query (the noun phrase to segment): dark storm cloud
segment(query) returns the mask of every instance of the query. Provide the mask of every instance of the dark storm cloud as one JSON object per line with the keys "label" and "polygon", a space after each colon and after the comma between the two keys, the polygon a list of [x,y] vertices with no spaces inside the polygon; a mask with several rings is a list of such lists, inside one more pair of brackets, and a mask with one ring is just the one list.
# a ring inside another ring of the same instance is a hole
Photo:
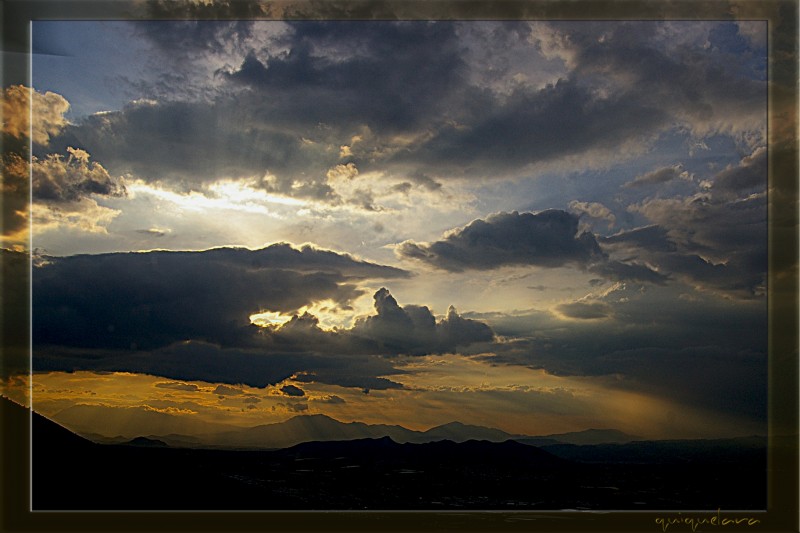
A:
{"label": "dark storm cloud", "polygon": [[[495,170],[513,168],[533,163],[601,151],[608,154],[629,144],[649,143],[648,138],[678,125],[703,135],[717,131],[764,131],[765,116],[763,71],[738,70],[734,56],[725,51],[727,42],[708,36],[712,46],[676,46],[667,39],[660,42],[653,40],[667,25],[656,22],[585,23],[565,22],[541,26],[531,34],[531,39],[558,40],[556,47],[549,42],[539,46],[560,48],[570,72],[556,82],[541,89],[519,88],[505,99],[496,99],[479,92],[468,93],[462,105],[474,113],[459,116],[458,123],[468,127],[440,128],[433,137],[414,150],[401,153],[405,161],[418,160],[430,165],[439,164],[474,175],[474,169]],[[689,32],[699,25],[683,25]],[[555,30],[557,38],[547,34]]]}
{"label": "dark storm cloud", "polygon": [[471,344],[491,341],[495,335],[485,323],[461,317],[451,305],[445,317],[438,321],[426,306],[408,305],[401,307],[387,289],[383,288],[374,294],[376,314],[358,318],[353,328],[328,331],[319,328],[319,320],[308,312],[294,317],[283,325],[260,328],[257,337],[262,346],[278,351],[303,353],[312,350],[319,353],[342,354],[379,354],[383,356],[439,354],[456,351]]}
{"label": "dark storm cloud", "polygon": [[[60,371],[71,372],[81,370],[143,373],[183,381],[201,381],[237,386],[244,385],[261,388],[292,378],[299,382],[317,382],[348,387],[380,389],[401,388],[401,385],[385,377],[400,373],[385,357],[366,355],[291,353],[275,353],[263,348],[223,348],[218,345],[195,341],[185,341],[154,350],[109,350],[75,349],[53,346],[36,347],[33,357],[33,370],[37,372]],[[220,392],[227,393],[232,387],[224,387]]]}
{"label": "dark storm cloud", "polygon": [[[360,171],[389,170],[395,175],[419,176],[419,184],[432,190],[447,177],[465,176],[483,180],[517,174],[528,165],[571,157],[604,154],[617,157],[627,149],[640,150],[666,130],[692,131],[699,137],[719,132],[735,136],[764,129],[764,81],[728,51],[732,39],[708,31],[709,48],[700,43],[676,44],[667,35],[670,24],[657,22],[545,23],[502,22],[482,31],[494,34],[493,47],[503,41],[502,34],[515,35],[513,54],[534,57],[542,63],[563,65],[549,84],[514,82],[498,93],[486,68],[486,42],[467,22],[311,21],[275,22],[281,26],[263,43],[253,36],[259,22],[149,22],[142,31],[161,47],[198,60],[215,51],[225,56],[228,67],[220,68],[212,81],[221,87],[214,97],[186,102],[156,94],[157,102],[133,104],[120,111],[93,116],[66,128],[53,144],[61,150],[73,145],[87,150],[115,175],[131,172],[147,180],[197,187],[220,177],[259,177],[268,172],[275,178],[261,185],[276,192],[334,202],[340,200],[324,180],[327,171],[339,162],[339,147],[347,144]],[[512,64],[503,47],[490,49],[497,72],[506,73]],[[685,22],[688,34],[710,24]],[[188,82],[180,75],[172,84],[180,92]],[[364,134],[360,142],[350,145],[354,136]],[[745,46],[743,54],[755,54]]]}
{"label": "dark storm cloud", "polygon": [[762,295],[765,289],[767,266],[767,240],[766,149],[760,148],[737,165],[728,167],[715,175],[705,191],[688,197],[661,198],[649,198],[628,207],[629,211],[641,214],[656,225],[617,234],[600,240],[605,250],[636,257],[658,267],[659,271],[703,289],[720,291],[729,295],[746,297]]}
{"label": "dark storm cloud", "polygon": [[602,258],[602,252],[594,236],[589,232],[578,233],[579,217],[564,211],[548,210],[538,213],[501,213],[475,220],[463,228],[454,230],[441,240],[429,244],[407,241],[398,245],[397,252],[401,257],[417,259],[449,271],[458,272],[467,269],[487,270],[506,265],[532,265],[556,267],[568,264],[585,264]]}
{"label": "dark storm cloud", "polygon": [[173,252],[119,253],[50,258],[48,263],[34,270],[33,281],[34,339],[37,344],[58,344],[70,346],[130,348],[153,348],[177,341],[193,339],[229,344],[240,344],[253,335],[248,316],[264,310],[290,312],[316,301],[331,299],[344,306],[362,293],[353,283],[357,279],[406,277],[407,272],[356,260],[348,256],[307,247],[298,250],[282,243],[258,250],[224,248],[198,252]]}
{"label": "dark storm cloud", "polygon": [[[182,382],[200,380],[209,382],[264,387],[293,377],[300,382],[318,382],[358,388],[383,389],[401,387],[386,377],[398,373],[388,358],[401,354],[422,355],[455,351],[457,347],[493,339],[492,329],[480,322],[463,318],[453,309],[438,323],[428,308],[419,306],[400,307],[385,288],[375,294],[377,315],[360,319],[352,329],[322,330],[316,317],[306,312],[279,326],[260,327],[250,324],[249,315],[264,310],[288,312],[329,297],[343,307],[362,293],[353,282],[367,278],[405,278],[406,271],[356,260],[348,256],[307,247],[298,250],[286,245],[275,245],[261,250],[223,248],[199,252],[151,252],[48,258],[33,270],[33,318],[34,370],[39,371],[67,370],[117,371],[147,373]],[[221,384],[214,393],[222,396],[242,392]],[[170,383],[168,388],[180,388],[182,383]]]}
{"label": "dark storm cloud", "polygon": [[451,173],[476,175],[475,168],[480,169],[481,178],[493,170],[505,172],[530,164],[580,154],[594,150],[611,150],[648,132],[654,131],[666,121],[668,116],[663,108],[655,105],[629,100],[620,95],[606,101],[596,101],[591,90],[572,81],[563,79],[537,92],[519,90],[502,103],[495,101],[483,93],[476,93],[464,103],[479,116],[461,118],[473,126],[468,128],[449,126],[442,127],[433,138],[412,152],[402,152],[394,160],[404,163],[419,161],[429,166],[440,166]]}
{"label": "dark storm cloud", "polygon": [[270,113],[270,120],[316,125],[321,122],[339,127],[367,125],[371,129],[388,133],[407,130],[418,126],[434,112],[440,113],[447,97],[463,83],[462,77],[464,66],[454,24],[448,23],[423,22],[337,21],[319,22],[308,21],[299,23],[288,22],[293,31],[284,35],[280,43],[289,49],[288,53],[270,57],[264,64],[252,54],[248,55],[237,70],[227,74],[233,81],[245,84],[262,94],[270,96],[276,103]]}
{"label": "dark storm cloud", "polygon": [[[587,376],[608,376],[610,386],[652,394],[700,408],[764,420],[766,415],[767,327],[766,301],[762,300],[730,300],[701,295],[689,297],[669,287],[654,287],[642,292],[641,287],[632,286],[614,291],[592,302],[605,307],[609,312],[606,320],[578,320],[565,329],[563,323],[544,313],[533,312],[528,315],[485,317],[500,334],[513,334],[517,338],[494,345],[492,362],[539,368],[556,375]],[[562,305],[558,310],[587,311],[574,303]]]}
{"label": "dark storm cloud", "polygon": [[487,270],[509,265],[528,265],[552,268],[570,265],[602,275],[608,279],[622,281],[626,280],[662,284],[668,278],[642,264],[610,261],[602,250],[596,237],[590,232],[579,232],[579,215],[559,210],[547,210],[537,213],[501,213],[473,221],[463,228],[452,230],[441,240],[430,243],[402,242],[395,251],[402,258],[419,260],[441,269],[453,272],[468,270]]}
{"label": "dark storm cloud", "polygon": [[305,396],[305,391],[302,389],[293,385],[285,385],[280,389],[284,394],[288,396],[299,397]]}
{"label": "dark storm cloud", "polygon": [[[739,47],[739,57],[751,57],[753,53],[741,37],[736,35],[735,23],[703,23],[680,25],[654,22],[609,24],[597,23],[585,25],[555,22],[555,27],[564,29],[572,45],[575,78],[588,81],[606,78],[624,80],[620,96],[645,105],[657,105],[666,110],[668,117],[700,132],[733,126],[740,127],[765,126],[766,116],[764,74],[765,56],[756,57],[755,64],[735,60],[734,50]],[[697,33],[694,42],[679,42],[680,34]]]}
{"label": "dark storm cloud", "polygon": [[[241,7],[241,20],[201,20],[212,9],[211,5],[183,3],[181,12],[169,20],[151,20],[145,23],[131,24],[131,27],[152,42],[165,53],[179,56],[175,59],[186,59],[199,52],[214,52],[234,45],[240,49],[252,35],[253,21],[245,20],[263,14],[263,6],[256,3],[233,2],[228,5]],[[174,11],[174,7],[169,7],[164,3],[158,6],[151,2],[152,15],[156,18]]]}

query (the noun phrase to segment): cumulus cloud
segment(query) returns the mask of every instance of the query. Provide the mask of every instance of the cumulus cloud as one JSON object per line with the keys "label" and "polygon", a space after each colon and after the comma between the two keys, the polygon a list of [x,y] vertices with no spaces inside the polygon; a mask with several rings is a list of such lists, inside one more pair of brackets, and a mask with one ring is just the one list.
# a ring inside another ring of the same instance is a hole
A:
{"label": "cumulus cloud", "polygon": [[[509,265],[527,265],[551,268],[566,266],[572,266],[598,274],[613,280],[627,280],[654,283],[665,283],[666,277],[642,263],[627,263],[609,260],[594,235],[587,231],[580,232],[578,215],[559,210],[548,210],[537,213],[501,213],[473,221],[465,227],[449,231],[441,240],[429,243],[402,242],[396,249],[396,254],[402,258],[419,260],[441,269],[453,272],[468,270],[487,270]],[[608,216],[601,204],[580,206],[599,215]]]}
{"label": "cumulus cloud", "polygon": [[408,240],[400,244],[396,250],[399,257],[417,259],[448,271],[458,272],[468,269],[488,270],[505,265],[533,265],[549,267],[556,267],[568,264],[585,264],[602,258],[602,252],[594,236],[587,232],[578,234],[578,217],[563,211],[549,210],[538,213],[501,213],[475,220],[466,226],[446,234],[442,240],[431,243],[416,243]]}
{"label": "cumulus cloud", "polygon": [[446,317],[438,322],[427,307],[412,305],[401,307],[387,289],[383,288],[374,294],[376,314],[358,320],[351,331],[352,335],[376,341],[382,353],[420,355],[453,351],[459,346],[464,346],[478,342],[487,342],[493,340],[494,335],[490,327],[481,322],[461,317],[452,305],[448,310]]}
{"label": "cumulus cloud", "polygon": [[65,159],[60,154],[50,154],[42,160],[35,157],[31,157],[31,190],[33,201],[31,208],[33,217],[34,231],[41,232],[55,227],[64,226],[79,229],[83,231],[105,233],[109,223],[120,214],[119,210],[112,209],[99,204],[97,199],[125,197],[126,190],[123,178],[110,176],[104,167],[98,163],[89,161],[90,157],[84,150],[68,147],[69,156]]}
{"label": "cumulus cloud", "polygon": [[47,203],[61,203],[79,200],[84,197],[91,195],[117,197],[124,196],[126,191],[123,179],[111,177],[104,167],[98,163],[89,161],[90,157],[86,151],[68,146],[68,156],[65,160],[60,154],[50,154],[43,160],[32,157],[31,169],[32,193],[35,201]]}
{"label": "cumulus cloud", "polygon": [[52,92],[42,93],[21,85],[5,88],[2,101],[3,119],[3,133],[21,139],[30,137],[33,142],[40,145],[46,145],[51,137],[59,133],[68,123],[64,116],[69,108],[69,103],[61,96]]}

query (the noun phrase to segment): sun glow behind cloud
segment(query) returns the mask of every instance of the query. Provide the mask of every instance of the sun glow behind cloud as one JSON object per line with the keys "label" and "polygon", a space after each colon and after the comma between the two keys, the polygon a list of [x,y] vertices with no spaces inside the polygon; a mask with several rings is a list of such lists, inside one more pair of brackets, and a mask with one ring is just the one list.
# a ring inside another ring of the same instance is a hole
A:
{"label": "sun glow behind cloud", "polygon": [[[730,395],[742,376],[752,376],[766,350],[757,332],[739,342],[728,338],[763,317],[735,299],[718,306],[708,287],[743,293],[758,281],[765,224],[764,105],[761,23],[742,32],[734,23],[577,22],[373,24],[260,22],[209,26],[207,34],[182,27],[132,23],[120,45],[159,54],[130,54],[128,103],[110,97],[94,80],[120,71],[103,72],[95,58],[114,59],[104,46],[87,53],[72,42],[76,26],[102,44],[110,31],[105,24],[42,23],[90,76],[63,84],[63,58],[34,56],[34,85],[61,106],[75,98],[75,108],[109,111],[73,117],[44,137],[39,161],[79,145],[87,170],[72,190],[82,198],[46,211],[34,206],[36,245],[51,255],[146,250],[206,250],[227,246],[255,250],[277,242],[302,243],[408,271],[413,275],[386,280],[350,272],[336,276],[327,262],[310,282],[287,287],[271,278],[248,283],[232,302],[262,290],[265,296],[223,318],[264,327],[257,336],[270,338],[295,316],[314,315],[320,322],[299,320],[260,355],[282,357],[285,339],[296,336],[298,353],[315,353],[320,337],[339,342],[360,318],[376,314],[375,292],[385,285],[407,309],[440,319],[452,303],[466,319],[484,322],[497,335],[492,343],[446,347],[460,353],[407,357],[378,344],[358,365],[379,361],[369,384],[351,381],[353,354],[339,348],[315,356],[343,374],[325,378],[316,366],[292,366],[259,390],[236,385],[241,376],[201,375],[210,382],[170,382],[149,376],[74,374],[88,383],[81,393],[65,374],[36,374],[37,399],[46,411],[81,401],[249,425],[281,420],[301,412],[323,412],[343,420],[401,424],[418,429],[456,420],[526,433],[566,432],[600,424],[651,437],[731,433],[747,415],[760,415]],[[217,291],[173,324],[187,350],[219,357],[229,366],[237,346],[210,346],[212,328],[223,338],[224,319],[197,327],[253,269],[248,261],[233,279],[215,272],[204,285]],[[575,254],[575,230],[552,242],[550,262],[541,261],[543,238],[533,239],[529,255],[518,253],[528,232],[518,222],[548,209],[580,217],[578,234],[588,230],[599,243],[590,260]],[[99,194],[88,170],[89,156],[127,187],[127,195]],[[712,311],[707,321],[667,295],[681,290]],[[701,382],[721,365],[729,385],[716,389]],[[119,294],[114,282],[131,289],[131,271],[110,282],[109,295]],[[304,298],[280,307],[274,289]],[[702,375],[684,384],[684,360]],[[708,98],[700,113],[686,86]],[[165,308],[164,289],[147,306]],[[481,263],[505,251],[508,262]],[[475,230],[458,239],[457,230],[471,224]],[[135,335],[152,336],[152,323]],[[757,384],[749,389],[758,404]]]}
{"label": "sun glow behind cloud", "polygon": [[170,203],[179,208],[191,211],[210,211],[229,210],[263,214],[279,215],[271,209],[276,205],[285,206],[302,206],[307,205],[305,201],[293,198],[278,196],[253,188],[246,183],[224,180],[210,184],[207,189],[207,194],[199,191],[191,191],[183,194],[138,180],[134,180],[127,188],[135,195],[148,195]]}

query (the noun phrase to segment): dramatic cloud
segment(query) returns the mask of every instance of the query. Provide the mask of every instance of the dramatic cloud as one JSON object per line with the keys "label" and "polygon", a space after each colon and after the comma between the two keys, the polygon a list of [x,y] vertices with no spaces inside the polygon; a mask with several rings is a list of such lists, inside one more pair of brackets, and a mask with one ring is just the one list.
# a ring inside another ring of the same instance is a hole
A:
{"label": "dramatic cloud", "polygon": [[262,388],[280,383],[290,378],[298,382],[315,382],[350,387],[380,390],[402,386],[384,376],[401,373],[383,356],[335,354],[281,353],[270,352],[264,348],[223,348],[218,345],[195,341],[185,341],[154,350],[114,350],[74,349],[51,345],[36,348],[33,359],[34,372],[87,370],[142,373],[182,381],[203,381],[211,383],[225,383],[213,393],[229,397],[241,385]]}
{"label": "dramatic cloud", "polygon": [[366,278],[403,278],[408,274],[401,270],[356,260],[348,256],[307,247],[298,250],[282,243],[259,250],[224,248],[198,252],[152,252],[49,258],[47,264],[35,269],[33,279],[34,336],[37,344],[60,344],[72,346],[129,348],[133,346],[153,348],[188,339],[237,344],[251,334],[249,315],[263,311],[291,312],[315,302],[329,299],[344,307],[362,293],[353,282]]}
{"label": "dramatic cloud", "polygon": [[675,399],[676,391],[680,391],[680,402],[694,407],[732,413],[761,420],[765,420],[767,353],[766,302],[762,299],[733,302],[709,295],[689,296],[670,287],[648,287],[645,291],[633,284],[619,284],[598,297],[560,305],[556,312],[577,319],[568,328],[548,314],[534,313],[486,318],[499,333],[516,337],[493,347],[492,362],[541,368],[554,375],[607,376],[610,386],[645,392]]}
{"label": "dramatic cloud", "polygon": [[37,145],[47,145],[51,136],[56,134],[66,126],[67,122],[63,115],[69,108],[68,102],[59,95],[49,92],[43,94],[21,85],[7,87],[1,95],[3,123],[2,187],[0,191],[2,195],[2,240],[9,245],[18,247],[26,243],[28,236],[27,227],[30,222],[28,218],[30,190],[28,139]]}
{"label": "dramatic cloud", "polygon": [[[461,317],[451,306],[446,317],[438,322],[427,306],[399,306],[385,288],[375,294],[376,315],[359,318],[352,329],[321,330],[318,318],[305,311],[278,325],[259,327],[250,323],[250,315],[263,310],[287,313],[326,299],[345,309],[362,291],[353,283],[367,278],[402,278],[408,275],[402,270],[359,261],[348,256],[306,247],[300,250],[281,243],[261,250],[217,249],[200,252],[156,252],[46,258],[34,270],[33,290],[35,371],[80,370],[139,372],[179,380],[158,386],[185,390],[183,382],[196,380],[263,387],[291,378],[299,382],[319,382],[359,388],[384,389],[400,386],[386,377],[396,373],[387,356],[444,353],[478,342],[491,342],[494,336],[487,324]],[[213,393],[221,395],[241,394],[241,390],[221,385]],[[301,395],[289,384],[282,389],[285,394]]]}
{"label": "dramatic cloud", "polygon": [[[450,272],[461,272],[467,270],[487,270],[509,265],[527,265],[551,268],[566,266],[573,266],[592,272],[612,280],[627,280],[662,284],[668,278],[643,264],[609,261],[592,232],[579,231],[579,216],[560,210],[549,210],[538,213],[502,213],[473,221],[463,228],[453,230],[446,234],[442,240],[431,243],[402,242],[395,250],[400,258],[416,259]],[[600,204],[580,206],[606,218],[612,214]]]}
{"label": "dramatic cloud", "polygon": [[762,295],[765,289],[767,262],[767,242],[766,149],[758,148],[736,166],[731,166],[719,172],[710,180],[706,190],[687,197],[649,198],[628,207],[629,211],[640,214],[657,225],[626,232],[601,240],[605,249],[614,250],[629,257],[634,254],[644,261],[658,266],[659,271],[682,279],[700,288],[721,291],[732,295],[747,296]]}
{"label": "dramatic cloud", "polygon": [[69,156],[65,160],[59,154],[51,154],[42,160],[32,156],[31,163],[31,178],[33,223],[37,232],[57,226],[66,226],[92,232],[106,232],[105,227],[121,212],[98,204],[97,199],[122,197],[126,195],[124,179],[111,177],[103,166],[95,162],[89,162],[90,155],[82,150],[68,147]]}
{"label": "dramatic cloud", "polygon": [[590,233],[578,233],[578,217],[563,211],[549,210],[535,214],[512,212],[492,215],[485,220],[477,219],[463,228],[452,231],[442,240],[426,244],[407,241],[398,245],[397,252],[400,257],[417,259],[448,271],[459,272],[468,269],[486,270],[505,265],[533,265],[549,267],[556,267],[568,264],[586,264],[602,258],[602,252],[594,236]]}
{"label": "dramatic cloud", "polygon": [[[369,402],[375,419],[393,416],[386,400],[415,396],[440,418],[485,400],[477,417],[510,416],[547,397],[561,424],[582,424],[598,410],[576,391],[534,392],[538,379],[608,394],[609,421],[625,418],[631,404],[616,406],[617,398],[634,396],[675,408],[675,420],[701,413],[757,422],[764,419],[767,375],[767,237],[797,231],[793,185],[767,187],[767,170],[788,184],[797,173],[767,142],[767,87],[794,83],[787,58],[797,55],[776,33],[769,42],[788,51],[767,67],[767,21],[685,20],[562,21],[532,16],[513,21],[425,20],[399,16],[370,20],[322,20],[299,6],[152,2],[140,6],[148,20],[110,23],[34,22],[35,45],[68,51],[68,60],[34,55],[35,84],[63,94],[72,105],[59,95],[15,87],[5,90],[4,165],[4,242],[26,243],[29,191],[36,247],[33,280],[33,370],[148,373],[147,395],[197,396],[248,416],[254,408],[276,417],[307,410],[358,413]],[[27,325],[11,311],[3,332],[27,358]],[[501,368],[508,389],[501,404],[482,388],[489,368]],[[796,112],[776,104],[775,131],[795,136]],[[4,282],[4,296],[25,318],[26,291]],[[359,255],[278,244],[255,250],[229,247],[234,243],[252,248],[280,241],[309,242]],[[34,103],[32,154],[28,154],[26,100]],[[791,246],[774,249],[789,258],[783,273],[797,272]],[[3,263],[27,273],[27,262],[8,252]],[[391,266],[400,260],[424,270],[424,276]],[[364,4],[348,8],[348,17],[371,12]],[[520,366],[533,380],[515,382]],[[116,252],[158,248],[187,251]],[[767,207],[779,218],[767,226]],[[456,406],[468,388],[474,398]],[[244,386],[271,388],[253,395]],[[149,402],[158,409],[185,407]],[[797,143],[786,142],[794,161]]]}
{"label": "dramatic cloud", "polygon": [[[764,71],[759,62],[739,63],[723,50],[734,45],[746,50],[756,41],[736,35],[736,24],[703,23],[625,22],[594,24],[582,22],[516,22],[263,21],[155,22],[133,24],[161,50],[179,54],[172,78],[167,74],[135,92],[140,98],[121,110],[92,115],[66,128],[55,144],[59,152],[72,145],[89,151],[114,174],[131,173],[146,180],[188,189],[202,187],[220,178],[264,178],[260,185],[271,192],[335,203],[341,199],[325,181],[330,169],[353,164],[362,173],[381,171],[387,177],[436,175],[436,179],[419,183],[431,187],[449,178],[466,177],[480,181],[529,175],[529,167],[579,161],[590,167],[604,166],[646,150],[664,134],[678,134],[695,141],[717,134],[728,135],[747,145],[765,137]],[[208,95],[178,99],[195,80],[189,70],[205,72]],[[644,182],[666,179],[666,175],[640,176]],[[375,203],[361,201],[366,210]]]}
{"label": "dramatic cloud", "polygon": [[69,103],[61,96],[51,92],[41,93],[27,87],[18,85],[6,88],[2,98],[3,121],[3,133],[21,139],[30,137],[33,142],[40,145],[46,145],[51,137],[59,133],[67,124],[64,115],[69,108]]}
{"label": "dramatic cloud", "polygon": [[445,318],[438,323],[428,307],[411,305],[401,307],[387,289],[382,288],[374,295],[377,314],[358,320],[352,330],[353,335],[366,338],[377,342],[382,352],[419,355],[452,351],[459,346],[465,346],[477,342],[489,342],[495,337],[492,331],[485,323],[460,317],[451,305]]}
{"label": "dramatic cloud", "polygon": [[44,160],[32,159],[32,193],[35,201],[40,201],[50,203],[59,203],[76,201],[85,196],[91,195],[106,196],[124,196],[126,192],[122,178],[112,178],[103,166],[95,162],[89,162],[90,157],[88,153],[82,150],[68,147],[69,155],[65,161],[59,154],[51,154]]}

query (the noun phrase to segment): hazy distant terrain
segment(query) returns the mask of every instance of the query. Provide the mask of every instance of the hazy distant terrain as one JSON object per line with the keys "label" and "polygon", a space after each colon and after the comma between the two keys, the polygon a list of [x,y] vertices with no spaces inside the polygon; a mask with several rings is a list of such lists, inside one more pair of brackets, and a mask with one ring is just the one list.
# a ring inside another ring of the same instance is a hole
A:
{"label": "hazy distant terrain", "polygon": [[[624,443],[642,439],[617,430],[607,429],[591,429],[583,431],[534,437],[523,435],[514,435],[498,429],[453,422],[421,431],[411,430],[398,425],[370,424],[359,422],[344,423],[322,414],[296,416],[284,422],[237,429],[223,424],[210,424],[206,426],[199,426],[181,417],[157,412],[137,413],[155,432],[148,435],[140,435],[133,433],[121,422],[114,426],[106,427],[106,433],[117,434],[113,437],[103,436],[90,431],[96,408],[87,404],[71,407],[57,414],[54,420],[76,431],[90,440],[101,443],[122,443],[141,437],[158,440],[175,447],[206,447],[240,449],[269,449],[284,448],[305,442],[326,440],[331,441],[389,437],[397,443],[423,443],[447,440],[462,442],[469,440],[484,440],[494,442],[516,440],[530,445],[539,446],[561,443],[577,444]],[[199,434],[198,427],[206,430]]]}
{"label": "hazy distant terrain", "polygon": [[[442,440],[420,444],[396,442],[389,437],[305,443],[274,451],[245,451],[173,448],[156,439],[138,438],[128,444],[95,444],[34,413],[33,418],[33,509],[372,509],[497,509],[762,509],[766,504],[766,443],[764,438],[727,439],[712,441],[643,441],[620,444],[589,445],[555,444],[540,448],[512,440],[502,442]],[[3,415],[23,420],[28,412],[15,404],[3,400]]]}

